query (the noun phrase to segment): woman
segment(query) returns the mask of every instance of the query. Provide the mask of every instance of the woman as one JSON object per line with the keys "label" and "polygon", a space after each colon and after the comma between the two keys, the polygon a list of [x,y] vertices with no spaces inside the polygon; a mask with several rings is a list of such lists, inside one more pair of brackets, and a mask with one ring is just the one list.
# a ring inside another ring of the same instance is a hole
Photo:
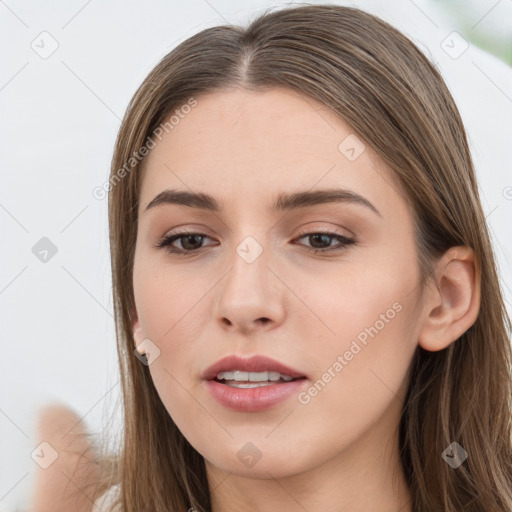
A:
{"label": "woman", "polygon": [[171,51],[146,78],[129,105],[116,142],[109,189],[109,211],[114,301],[124,405],[124,430],[117,454],[99,456],[97,496],[110,489],[101,509],[126,511],[329,510],[400,512],[508,511],[512,510],[511,379],[510,321],[505,310],[465,132],[456,105],[438,72],[410,40],[382,20],[355,8],[308,4],[263,14],[246,28],[224,26],[203,30]]}

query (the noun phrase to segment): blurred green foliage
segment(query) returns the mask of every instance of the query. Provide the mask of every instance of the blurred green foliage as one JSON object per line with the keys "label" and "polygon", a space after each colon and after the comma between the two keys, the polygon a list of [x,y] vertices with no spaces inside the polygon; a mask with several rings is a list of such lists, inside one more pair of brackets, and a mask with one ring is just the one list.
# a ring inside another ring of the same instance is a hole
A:
{"label": "blurred green foliage", "polygon": [[447,14],[455,28],[466,40],[501,59],[510,66],[512,66],[512,0],[429,0]]}

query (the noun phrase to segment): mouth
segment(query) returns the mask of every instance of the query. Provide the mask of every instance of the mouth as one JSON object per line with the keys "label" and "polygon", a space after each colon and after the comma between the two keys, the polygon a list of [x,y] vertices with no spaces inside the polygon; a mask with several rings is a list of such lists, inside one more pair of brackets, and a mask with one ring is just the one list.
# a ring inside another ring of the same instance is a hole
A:
{"label": "mouth", "polygon": [[300,391],[308,379],[306,375],[280,362],[265,356],[253,356],[249,358],[233,355],[219,360],[201,374],[206,388],[214,399],[226,408],[240,412],[259,412],[276,406]]}

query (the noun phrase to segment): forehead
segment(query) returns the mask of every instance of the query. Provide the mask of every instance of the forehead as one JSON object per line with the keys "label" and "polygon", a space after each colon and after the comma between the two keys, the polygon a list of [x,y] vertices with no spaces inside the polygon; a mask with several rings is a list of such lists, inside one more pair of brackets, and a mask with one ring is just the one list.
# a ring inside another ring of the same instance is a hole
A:
{"label": "forehead", "polygon": [[354,131],[348,124],[325,105],[309,97],[284,87],[258,92],[251,92],[239,89],[230,89],[207,94],[197,97],[195,106],[174,116],[172,128],[164,132],[146,158],[139,204],[143,210],[157,194],[168,188],[204,192],[227,201],[253,201],[264,207],[263,202],[272,202],[278,192],[318,188],[341,187],[364,192],[366,197],[381,198],[375,202],[382,202],[383,196],[390,195],[389,200],[399,200],[391,171],[378,156]]}

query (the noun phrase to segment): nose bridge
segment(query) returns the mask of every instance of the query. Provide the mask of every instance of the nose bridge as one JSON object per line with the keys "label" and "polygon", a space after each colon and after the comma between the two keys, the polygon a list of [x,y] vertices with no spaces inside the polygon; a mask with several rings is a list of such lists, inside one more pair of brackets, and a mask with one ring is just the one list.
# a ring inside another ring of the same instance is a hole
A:
{"label": "nose bridge", "polygon": [[[231,270],[228,275],[229,287],[230,291],[239,295],[239,300],[245,299],[246,300],[251,297],[256,300],[258,294],[264,293],[264,289],[268,284],[268,268],[270,251],[267,243],[263,239],[260,243],[254,235],[249,235],[242,238],[242,241],[235,246],[231,261]],[[256,235],[260,240],[264,237],[261,235]]]}
{"label": "nose bridge", "polygon": [[[268,272],[265,265],[270,264],[272,254],[270,253],[271,237],[267,224],[263,221],[262,212],[256,204],[250,209],[248,204],[244,213],[232,214],[236,220],[231,232],[233,247],[233,251],[231,263],[232,269],[231,273],[240,273],[240,277],[245,277],[251,279],[256,274]],[[259,217],[261,221],[254,221]]]}
{"label": "nose bridge", "polygon": [[[235,245],[229,263],[230,269],[225,278],[224,283],[220,288],[220,296],[218,300],[217,318],[225,322],[228,320],[230,325],[236,325],[244,330],[249,329],[257,321],[262,319],[279,322],[283,314],[282,292],[275,277],[268,267],[271,267],[272,256],[269,239],[263,229],[251,231],[255,235],[238,235],[239,243]],[[233,234],[235,240],[238,234]]]}

